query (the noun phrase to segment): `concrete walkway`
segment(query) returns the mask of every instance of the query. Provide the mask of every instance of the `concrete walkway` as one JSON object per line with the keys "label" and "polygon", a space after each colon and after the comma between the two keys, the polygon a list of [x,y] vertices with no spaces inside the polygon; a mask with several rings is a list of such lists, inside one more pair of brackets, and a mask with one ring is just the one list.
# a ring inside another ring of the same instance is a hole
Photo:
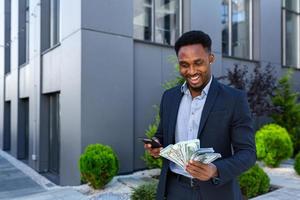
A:
{"label": "concrete walkway", "polygon": [[61,187],[54,184],[20,161],[14,158],[5,152],[0,150],[0,199],[3,200],[56,200],[87,200],[88,198],[84,195],[77,191],[71,187]]}
{"label": "concrete walkway", "polygon": [[291,162],[286,162],[285,164],[281,164],[280,167],[276,168],[263,167],[264,171],[269,175],[271,182],[272,185],[278,186],[281,188],[274,191],[258,197],[252,199],[255,200],[299,200],[300,198],[300,176],[296,174],[296,173],[293,168],[293,166]]}

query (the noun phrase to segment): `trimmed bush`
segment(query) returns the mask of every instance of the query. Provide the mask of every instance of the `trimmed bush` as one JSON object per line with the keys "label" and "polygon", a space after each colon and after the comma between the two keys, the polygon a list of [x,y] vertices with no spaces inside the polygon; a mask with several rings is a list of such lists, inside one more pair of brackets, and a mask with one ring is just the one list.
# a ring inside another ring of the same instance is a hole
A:
{"label": "trimmed bush", "polygon": [[257,157],[258,159],[263,161],[266,165],[273,167],[277,167],[280,163],[283,160],[288,158],[292,156],[293,150],[293,145],[291,141],[290,137],[286,129],[276,124],[269,124],[264,126],[259,130],[257,132],[255,138],[256,139]]}
{"label": "trimmed bush", "polygon": [[134,189],[133,188],[133,192],[131,196],[131,200],[155,200],[156,194],[157,183],[155,181],[154,183],[150,183],[142,185]]}
{"label": "trimmed bush", "polygon": [[267,174],[256,164],[254,166],[247,171],[242,174],[238,177],[239,184],[243,195],[249,198],[251,198],[265,193],[269,191],[270,185],[270,180]]}
{"label": "trimmed bush", "polygon": [[92,144],[87,146],[84,153],[80,156],[79,165],[82,180],[88,182],[93,188],[98,189],[103,188],[103,186],[107,184],[118,172],[119,168],[119,164],[118,159],[115,153],[111,147],[105,145],[99,144]]}
{"label": "trimmed bush", "polygon": [[300,175],[300,152],[296,155],[295,159],[294,168],[298,175]]}

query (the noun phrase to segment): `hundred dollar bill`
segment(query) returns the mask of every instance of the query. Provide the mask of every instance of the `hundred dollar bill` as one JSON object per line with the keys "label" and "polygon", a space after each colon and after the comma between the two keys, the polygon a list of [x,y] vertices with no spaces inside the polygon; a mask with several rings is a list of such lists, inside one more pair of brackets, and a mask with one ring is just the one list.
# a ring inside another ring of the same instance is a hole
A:
{"label": "hundred dollar bill", "polygon": [[204,164],[208,164],[221,157],[221,154],[217,153],[214,153],[214,149],[212,148],[200,148],[200,143],[199,139],[196,139],[192,140],[179,142],[175,144],[171,144],[164,148],[160,151],[160,156],[161,156],[173,162],[179,166],[184,169],[189,160],[193,160],[204,163]]}

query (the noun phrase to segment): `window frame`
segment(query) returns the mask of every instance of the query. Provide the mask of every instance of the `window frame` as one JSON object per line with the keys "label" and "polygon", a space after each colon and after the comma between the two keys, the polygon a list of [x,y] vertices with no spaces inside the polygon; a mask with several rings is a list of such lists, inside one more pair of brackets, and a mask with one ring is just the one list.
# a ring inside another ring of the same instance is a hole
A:
{"label": "window frame", "polygon": [[[222,56],[230,57],[248,60],[254,60],[253,55],[253,14],[253,0],[247,0],[249,4],[249,24],[248,28],[249,32],[248,31],[249,37],[249,45],[248,49],[249,51],[249,55],[246,57],[242,57],[233,55],[232,44],[232,28],[233,24],[232,17],[232,0],[228,0],[228,39],[227,37],[228,43],[228,54],[224,54],[222,50]],[[223,42],[223,39],[222,40]]]}
{"label": "window frame", "polygon": [[292,10],[288,8],[286,8],[285,1],[286,0],[282,0],[281,3],[282,3],[281,14],[281,29],[282,35],[281,39],[282,51],[281,58],[282,56],[282,66],[287,67],[291,67],[296,69],[300,69],[300,55],[297,56],[296,66],[287,65],[286,50],[286,38],[287,40],[286,33],[286,16],[287,12],[292,13],[290,14],[295,14],[297,18],[297,31],[298,41],[296,49],[297,49],[297,52],[300,52],[300,1],[298,0],[298,8],[295,8],[299,11]]}
{"label": "window frame", "polygon": [[[156,39],[156,19],[155,21],[156,15],[156,6],[155,1],[157,0],[152,0],[151,7],[152,7],[151,12],[151,40],[147,40],[135,37],[133,32],[133,36],[134,40],[139,41],[146,43],[155,44],[163,46],[174,46],[174,44],[170,44],[162,42],[157,42]],[[178,0],[178,5],[179,9],[178,16],[179,21],[178,25],[178,29],[179,31],[178,35],[181,35],[183,32],[183,0]],[[133,21],[133,26],[135,26],[134,22]]]}

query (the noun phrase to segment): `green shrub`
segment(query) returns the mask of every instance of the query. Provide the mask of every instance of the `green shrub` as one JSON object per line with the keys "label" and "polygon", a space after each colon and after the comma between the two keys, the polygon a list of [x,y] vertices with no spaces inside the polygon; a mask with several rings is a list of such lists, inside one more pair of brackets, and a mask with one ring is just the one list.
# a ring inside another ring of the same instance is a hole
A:
{"label": "green shrub", "polygon": [[156,194],[157,183],[155,181],[154,183],[150,183],[142,185],[134,189],[133,188],[133,192],[131,196],[131,200],[155,200]]}
{"label": "green shrub", "polygon": [[[142,159],[145,161],[146,166],[151,169],[154,168],[161,168],[162,166],[162,158],[155,158],[151,156],[148,152],[149,151],[145,151],[143,157],[142,155]],[[156,114],[154,123],[149,125],[148,129],[146,130],[145,134],[148,138],[152,138],[155,134],[157,130],[158,125],[160,120],[159,118],[158,109],[159,108],[155,107],[157,111],[157,114]]]}
{"label": "green shrub", "polygon": [[256,141],[257,157],[258,159],[263,161],[269,166],[273,167],[277,167],[280,163],[283,160],[288,158],[292,155],[293,151],[293,146],[289,135],[285,128],[283,128],[280,126],[276,124],[269,124],[264,126],[259,130],[258,130],[255,137]]}
{"label": "green shrub", "polygon": [[270,185],[270,180],[267,174],[256,164],[254,166],[247,171],[242,174],[238,177],[239,184],[243,195],[247,196],[249,198],[257,196],[265,193],[269,191]]}
{"label": "green shrub", "polygon": [[296,155],[295,159],[294,168],[298,175],[300,175],[300,152]]}
{"label": "green shrub", "polygon": [[279,80],[277,88],[276,88],[274,97],[272,99],[274,106],[278,108],[279,111],[275,112],[271,115],[275,123],[287,129],[288,133],[289,133],[293,143],[294,147],[294,155],[300,151],[300,123],[299,125],[300,117],[300,103],[297,103],[298,99],[299,99],[300,95],[299,93],[293,91],[292,86],[292,82],[291,77],[293,73],[293,70],[288,70],[286,74]]}
{"label": "green shrub", "polygon": [[118,159],[115,153],[111,147],[105,145],[99,144],[92,144],[87,146],[84,153],[80,156],[79,165],[82,180],[88,182],[93,188],[98,189],[102,188],[105,185],[118,173],[119,168],[119,164]]}

